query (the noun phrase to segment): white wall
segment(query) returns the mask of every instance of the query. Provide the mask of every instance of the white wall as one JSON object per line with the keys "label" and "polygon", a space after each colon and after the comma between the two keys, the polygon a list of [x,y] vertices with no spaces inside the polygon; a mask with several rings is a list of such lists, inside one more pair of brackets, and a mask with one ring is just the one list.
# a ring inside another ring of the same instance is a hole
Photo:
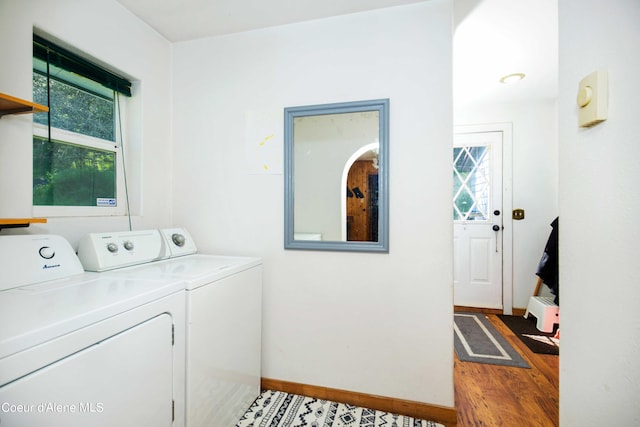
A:
{"label": "white wall", "polygon": [[[526,308],[529,298],[532,294],[537,280],[535,273],[551,229],[550,224],[558,214],[558,163],[557,112],[556,101],[540,99],[511,104],[490,104],[479,106],[463,106],[455,109],[454,118],[456,125],[484,124],[489,123],[511,123],[513,131],[512,182],[512,207],[525,209],[525,220],[511,221],[511,212],[503,212],[503,220],[510,222],[513,229],[513,308]],[[549,295],[548,287],[543,290]]]}
{"label": "white wall", "polygon": [[[176,44],[173,48],[174,162],[175,176],[173,188],[175,221],[192,231],[202,252],[261,255],[264,259],[263,377],[278,379],[443,405],[453,407],[452,282],[452,231],[450,214],[452,121],[451,89],[452,35],[452,1],[435,0],[419,4]],[[283,174],[247,174],[245,153],[246,115],[273,115],[274,119],[265,125],[265,133],[276,133],[281,148],[283,107],[390,97],[390,254],[369,254],[283,250]]]}
{"label": "white wall", "polygon": [[[136,215],[133,221],[136,228],[156,228],[171,225],[170,112],[170,44],[114,0],[58,0],[54,2],[45,0],[1,1],[0,3],[0,55],[2,62],[0,69],[0,92],[28,100],[32,99],[32,36],[34,27],[117,71],[134,80],[133,123],[138,123],[125,134],[127,167],[133,211]],[[32,217],[32,115],[4,116],[0,121],[0,217]],[[123,217],[97,218],[49,218],[47,225],[32,225],[29,229],[3,230],[1,234],[20,233],[54,233],[63,235],[75,246],[80,237],[89,232],[127,229],[129,223]]]}
{"label": "white wall", "polygon": [[[640,425],[640,364],[637,359],[640,348],[640,324],[638,313],[640,298],[640,264],[638,260],[640,236],[638,221],[640,202],[638,159],[640,155],[637,82],[640,71],[640,3],[636,0],[618,0],[603,2],[596,0],[564,0],[559,2],[560,31],[559,160],[560,260],[562,352],[560,360],[560,422],[562,426],[625,426]],[[582,130],[577,124],[576,92],[580,79],[599,68],[609,71],[609,120],[592,128]]]}

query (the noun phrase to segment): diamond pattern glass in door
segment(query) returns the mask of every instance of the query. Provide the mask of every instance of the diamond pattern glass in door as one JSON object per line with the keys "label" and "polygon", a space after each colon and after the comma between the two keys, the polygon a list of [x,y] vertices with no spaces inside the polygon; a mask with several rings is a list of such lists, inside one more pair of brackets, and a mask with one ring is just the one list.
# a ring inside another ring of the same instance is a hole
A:
{"label": "diamond pattern glass in door", "polygon": [[454,147],[454,159],[453,163],[454,177],[454,220],[461,221],[486,221],[489,217],[491,186],[491,175],[488,146],[466,146],[462,147]]}

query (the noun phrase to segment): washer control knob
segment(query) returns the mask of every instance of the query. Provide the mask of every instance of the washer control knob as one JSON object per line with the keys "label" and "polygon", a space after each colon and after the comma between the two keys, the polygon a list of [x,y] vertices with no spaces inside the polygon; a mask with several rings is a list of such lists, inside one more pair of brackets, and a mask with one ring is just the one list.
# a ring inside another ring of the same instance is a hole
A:
{"label": "washer control knob", "polygon": [[129,251],[133,250],[134,246],[133,242],[129,241],[125,241],[123,245],[126,250]]}
{"label": "washer control knob", "polygon": [[39,253],[42,258],[47,259],[52,259],[55,255],[55,251],[50,247],[46,246],[39,248]]}
{"label": "washer control knob", "polygon": [[178,233],[174,233],[172,236],[172,240],[175,245],[179,247],[180,247],[184,246],[185,242],[185,238],[184,235]]}
{"label": "washer control knob", "polygon": [[107,249],[110,253],[114,253],[118,252],[118,246],[114,243],[111,243],[107,244]]}

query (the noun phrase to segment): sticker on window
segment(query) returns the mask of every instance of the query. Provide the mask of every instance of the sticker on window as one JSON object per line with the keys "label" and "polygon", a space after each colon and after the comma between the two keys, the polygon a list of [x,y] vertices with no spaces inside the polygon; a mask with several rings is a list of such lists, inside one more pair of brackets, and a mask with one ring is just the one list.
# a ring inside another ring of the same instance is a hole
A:
{"label": "sticker on window", "polygon": [[113,207],[117,206],[117,202],[115,198],[97,198],[96,201],[96,206],[107,207]]}

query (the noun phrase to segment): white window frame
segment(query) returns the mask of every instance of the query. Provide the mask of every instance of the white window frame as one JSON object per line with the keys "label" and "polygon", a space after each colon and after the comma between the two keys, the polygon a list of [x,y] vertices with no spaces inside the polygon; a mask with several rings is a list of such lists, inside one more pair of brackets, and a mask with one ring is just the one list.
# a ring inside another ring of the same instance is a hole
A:
{"label": "white window frame", "polygon": [[[125,121],[128,99],[115,92],[114,96],[115,116],[115,142],[57,128],[51,127],[51,140],[75,144],[81,146],[108,151],[115,153],[116,187],[116,206],[111,207],[95,206],[59,206],[33,205],[33,215],[39,217],[84,217],[107,216],[122,216],[127,214],[127,206],[124,171],[124,157],[122,153],[122,146],[120,129],[126,129]],[[33,136],[48,138],[49,127],[33,122]]]}

